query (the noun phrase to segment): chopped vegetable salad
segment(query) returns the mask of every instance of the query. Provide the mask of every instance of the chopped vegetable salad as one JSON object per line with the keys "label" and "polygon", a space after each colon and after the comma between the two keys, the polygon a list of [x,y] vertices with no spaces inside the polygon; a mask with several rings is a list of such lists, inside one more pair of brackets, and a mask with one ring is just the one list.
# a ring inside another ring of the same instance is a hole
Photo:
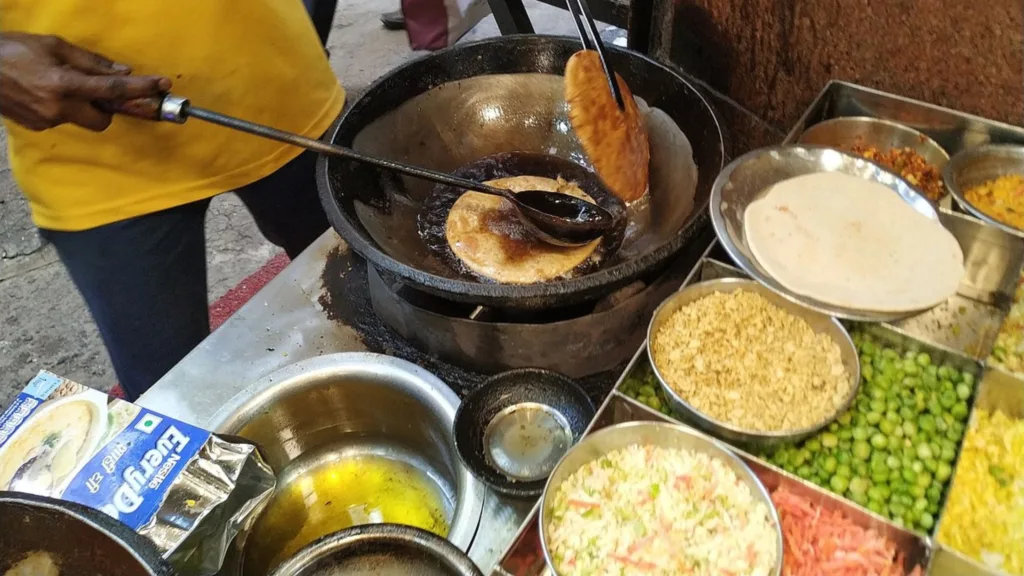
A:
{"label": "chopped vegetable salad", "polygon": [[778,534],[767,508],[722,460],[695,451],[634,445],[605,455],[581,467],[557,488],[549,528],[549,548],[559,575],[622,575],[626,574],[746,576],[770,575],[777,561]]}

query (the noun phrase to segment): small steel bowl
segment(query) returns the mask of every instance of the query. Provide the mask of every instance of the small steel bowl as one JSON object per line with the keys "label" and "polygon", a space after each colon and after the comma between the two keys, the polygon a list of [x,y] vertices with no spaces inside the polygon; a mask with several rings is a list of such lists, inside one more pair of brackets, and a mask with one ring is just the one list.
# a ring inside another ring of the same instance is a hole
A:
{"label": "small steel bowl", "polygon": [[546,480],[556,464],[581,437],[595,414],[595,408],[589,397],[576,382],[557,372],[534,368],[522,368],[501,373],[491,377],[479,388],[463,399],[454,419],[454,436],[456,449],[463,463],[477,478],[499,493],[514,498],[535,498],[542,493]]}
{"label": "small steel bowl", "polygon": [[957,202],[963,209],[984,222],[1017,237],[1024,237],[1024,231],[1008,224],[1003,223],[986,214],[969,202],[964,195],[967,189],[1007,174],[1024,174],[1024,146],[1000,144],[981,146],[962,151],[953,156],[943,172],[944,183]]}
{"label": "small steel bowl", "polygon": [[552,517],[555,496],[562,483],[584,465],[610,452],[636,444],[695,451],[718,459],[731,469],[744,484],[748,486],[756,499],[765,505],[776,531],[777,562],[772,571],[773,576],[781,575],[783,563],[783,538],[777,512],[765,487],[747,465],[724,444],[684,425],[660,422],[634,421],[607,427],[588,435],[566,454],[553,471],[545,487],[540,506],[539,517],[541,543],[545,559],[552,573],[558,574],[549,544],[549,522]]}
{"label": "small steel bowl", "polygon": [[347,574],[371,574],[387,576],[401,576],[412,574],[427,576],[481,576],[481,572],[468,556],[447,540],[419,528],[396,524],[371,524],[352,527],[325,536],[309,544],[274,570],[271,576],[329,576]]}
{"label": "small steel bowl", "polygon": [[851,320],[870,322],[890,322],[914,315],[922,311],[882,312],[854,309],[830,304],[793,292],[780,283],[760,265],[748,246],[744,231],[744,217],[747,207],[766,193],[774,184],[805,174],[824,172],[839,172],[879,183],[890,189],[919,213],[938,223],[938,213],[932,204],[899,176],[866,159],[830,148],[811,146],[773,146],[749,152],[732,161],[717,177],[713,186],[709,207],[713,226],[719,241],[735,263],[752,277],[786,299],[825,314]]}
{"label": "small steel bowl", "polygon": [[[649,361],[660,385],[673,410],[688,422],[715,436],[746,447],[766,447],[786,443],[797,442],[826,427],[848,409],[856,397],[860,382],[860,366],[858,352],[848,332],[838,320],[793,303],[754,281],[740,278],[724,278],[693,284],[675,293],[663,302],[655,312],[648,329],[647,349]],[[841,406],[834,414],[821,422],[807,428],[789,431],[765,432],[748,430],[716,419],[698,410],[677,394],[662,375],[654,358],[652,343],[656,334],[669,317],[678,310],[712,293],[719,292],[733,292],[739,290],[757,293],[773,304],[802,319],[817,333],[826,335],[839,346],[843,363],[851,380],[850,393]]]}
{"label": "small steel bowl", "polygon": [[926,162],[941,172],[950,160],[950,156],[943,147],[923,133],[896,122],[864,116],[866,117],[843,117],[835,118],[813,125],[803,132],[797,141],[802,144],[826,146],[849,152],[852,146],[859,145],[874,147],[883,152],[893,148],[910,148],[920,155]]}

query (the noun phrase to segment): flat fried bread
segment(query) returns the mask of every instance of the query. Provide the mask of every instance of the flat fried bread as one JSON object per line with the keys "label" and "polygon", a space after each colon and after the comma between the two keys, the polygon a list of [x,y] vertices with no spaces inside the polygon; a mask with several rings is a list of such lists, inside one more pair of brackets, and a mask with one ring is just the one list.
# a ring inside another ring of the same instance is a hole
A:
{"label": "flat fried bread", "polygon": [[574,54],[567,63],[565,73],[565,94],[570,122],[588,158],[610,191],[625,202],[634,202],[648,191],[650,154],[648,137],[642,116],[631,92],[621,76],[615,74],[626,108],[620,110],[610,89],[597,51],[584,50]]}
{"label": "flat fried bread", "polygon": [[804,175],[781,182],[770,188],[765,195],[748,206],[744,215],[744,232],[749,246],[759,264],[777,281],[791,291],[828,304],[859,310],[896,313],[923,310],[939,304],[955,293],[964,274],[962,249],[954,236],[939,223],[917,212],[890,189],[876,182],[840,173],[827,172]]}
{"label": "flat fried bread", "polygon": [[[466,192],[457,199],[446,218],[445,235],[452,252],[465,267],[475,274],[501,283],[514,284],[532,284],[565,277],[591,257],[599,246],[601,238],[580,247],[556,247],[535,239],[521,223],[518,214],[510,204],[498,197],[474,192]],[[518,176],[488,181],[488,185],[511,190],[516,193],[526,190],[541,190],[565,193],[593,202],[591,198],[573,183],[536,176]]]}

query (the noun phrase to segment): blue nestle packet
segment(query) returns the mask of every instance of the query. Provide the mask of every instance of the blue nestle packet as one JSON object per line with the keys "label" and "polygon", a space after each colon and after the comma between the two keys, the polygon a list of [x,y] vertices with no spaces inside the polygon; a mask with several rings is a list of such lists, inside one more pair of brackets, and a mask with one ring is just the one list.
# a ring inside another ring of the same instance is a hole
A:
{"label": "blue nestle packet", "polygon": [[98,509],[152,540],[166,557],[183,574],[214,574],[219,570],[232,539],[267,502],[275,486],[275,477],[254,446],[234,438],[230,442],[205,431],[41,370],[0,416],[0,490],[13,490],[58,498]]}

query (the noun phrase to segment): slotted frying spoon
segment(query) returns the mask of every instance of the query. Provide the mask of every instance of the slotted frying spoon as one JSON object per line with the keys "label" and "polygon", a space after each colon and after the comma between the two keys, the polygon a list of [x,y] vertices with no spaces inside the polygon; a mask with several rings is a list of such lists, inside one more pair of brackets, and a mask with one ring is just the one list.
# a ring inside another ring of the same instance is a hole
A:
{"label": "slotted frying spoon", "polygon": [[521,221],[534,236],[547,243],[560,246],[577,246],[586,244],[601,236],[615,224],[613,216],[603,208],[579,198],[566,194],[537,190],[526,190],[518,193],[423,168],[362,154],[351,149],[266,126],[191,105],[188,99],[168,94],[160,98],[141,99],[105,106],[108,110],[144,119],[182,124],[189,118],[195,118],[242,132],[286,143],[323,154],[336,156],[372,165],[382,169],[450,186],[497,196],[506,199],[517,209]]}

